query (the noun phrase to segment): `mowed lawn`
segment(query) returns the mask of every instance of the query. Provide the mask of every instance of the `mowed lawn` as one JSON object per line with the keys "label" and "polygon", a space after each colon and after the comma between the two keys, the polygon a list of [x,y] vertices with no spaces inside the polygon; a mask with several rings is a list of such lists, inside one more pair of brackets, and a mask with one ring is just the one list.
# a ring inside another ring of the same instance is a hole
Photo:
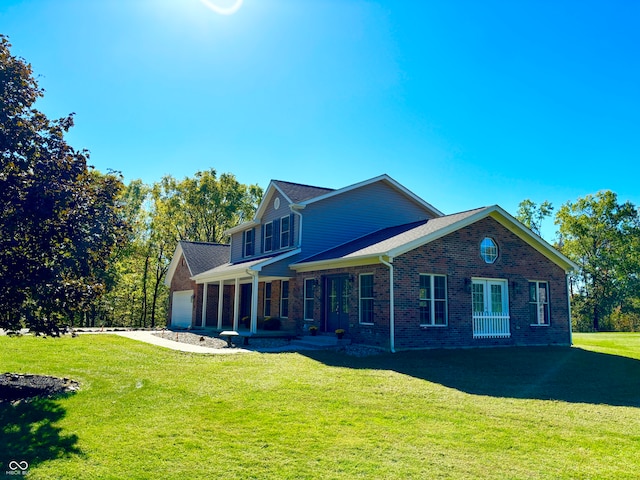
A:
{"label": "mowed lawn", "polygon": [[17,372],[71,377],[82,384],[79,393],[61,398],[0,406],[0,476],[8,473],[8,462],[29,462],[28,479],[250,479],[304,479],[547,478],[637,478],[640,471],[640,334],[576,334],[574,348],[516,348],[407,352],[359,359],[332,352],[208,356],[180,353],[110,335],[94,335],[57,339],[0,337],[0,372]]}

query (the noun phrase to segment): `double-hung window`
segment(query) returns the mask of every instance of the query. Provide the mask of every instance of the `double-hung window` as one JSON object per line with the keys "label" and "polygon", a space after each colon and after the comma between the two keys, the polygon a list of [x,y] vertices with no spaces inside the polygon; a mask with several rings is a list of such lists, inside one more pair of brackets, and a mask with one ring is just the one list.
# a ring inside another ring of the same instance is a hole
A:
{"label": "double-hung window", "polygon": [[271,299],[272,285],[269,281],[268,283],[265,283],[264,300],[264,316],[268,318],[271,314]]}
{"label": "double-hung window", "polygon": [[272,222],[271,222],[264,225],[263,234],[263,252],[269,252],[273,250],[273,233],[274,227]]}
{"label": "double-hung window", "polygon": [[374,324],[374,291],[373,293],[374,278],[374,274],[361,274],[359,277],[359,296],[360,294],[359,302],[360,324]]}
{"label": "double-hung window", "polygon": [[244,239],[243,252],[245,257],[248,257],[254,255],[255,232],[253,228],[244,232],[243,239]]}
{"label": "double-hung window", "polygon": [[286,318],[289,314],[289,281],[282,281],[281,286],[281,297],[280,312],[280,316]]}
{"label": "double-hung window", "polygon": [[314,306],[314,293],[315,279],[309,278],[311,279],[305,279],[304,284],[304,319],[309,320],[313,320]]}
{"label": "double-hung window", "polygon": [[531,325],[550,325],[549,297],[549,289],[548,282],[538,281],[529,281],[529,313]]}
{"label": "double-hung window", "polygon": [[421,274],[420,277],[419,300],[420,326],[447,326],[447,284],[445,275]]}
{"label": "double-hung window", "polygon": [[291,221],[289,216],[281,217],[280,243],[280,247],[283,248],[289,247],[291,245],[290,226]]}

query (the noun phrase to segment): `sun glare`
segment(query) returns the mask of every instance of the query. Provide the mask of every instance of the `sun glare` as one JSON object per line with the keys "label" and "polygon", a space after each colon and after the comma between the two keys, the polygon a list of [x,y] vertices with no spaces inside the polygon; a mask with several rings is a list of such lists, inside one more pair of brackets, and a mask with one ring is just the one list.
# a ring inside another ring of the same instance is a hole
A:
{"label": "sun glare", "polygon": [[224,6],[219,4],[231,3],[229,1],[221,0],[200,0],[202,4],[203,4],[215,12],[224,15],[229,15],[233,14],[239,10],[243,3],[243,0],[237,0],[233,1],[229,6]]}

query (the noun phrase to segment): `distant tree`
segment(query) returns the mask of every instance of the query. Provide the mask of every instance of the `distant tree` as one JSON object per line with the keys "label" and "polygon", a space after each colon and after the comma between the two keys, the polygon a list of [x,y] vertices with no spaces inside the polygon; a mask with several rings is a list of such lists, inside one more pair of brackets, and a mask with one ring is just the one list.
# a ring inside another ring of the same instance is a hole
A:
{"label": "distant tree", "polygon": [[553,211],[553,207],[551,203],[546,200],[539,205],[529,199],[526,199],[519,203],[518,211],[515,217],[518,220],[538,235],[541,235],[541,227],[544,219],[550,217]]}
{"label": "distant tree", "polygon": [[43,93],[32,76],[31,66],[22,59],[12,56],[8,39],[0,34],[0,327],[17,328],[24,324],[35,331],[55,334],[70,312],[86,309],[112,285],[108,263],[127,230],[117,200],[122,184],[119,175],[98,173],[87,166],[88,152],[74,150],[63,138],[73,124],[73,115],[51,121],[33,105]]}
{"label": "distant tree", "polygon": [[149,186],[145,185],[139,180],[130,183],[124,191],[121,200],[126,206],[128,222],[132,225],[132,236],[123,256],[118,262],[118,288],[108,295],[108,308],[111,313],[111,321],[120,324],[145,327],[158,325],[166,316],[168,293],[164,280],[178,240],[217,242],[227,242],[223,232],[248,218],[255,210],[262,196],[262,189],[255,185],[240,184],[232,174],[223,174],[218,177],[216,171],[212,169],[181,180],[166,175],[161,181]]}
{"label": "distant tree", "polygon": [[573,278],[573,284],[577,290],[573,296],[574,314],[588,320],[593,330],[599,330],[603,319],[615,310],[636,304],[640,285],[640,223],[637,209],[631,202],[619,203],[616,194],[610,191],[603,191],[593,195],[589,195],[574,202],[563,205],[556,215],[556,220],[562,240],[562,252],[577,263],[581,268]]}
{"label": "distant tree", "polygon": [[154,197],[157,203],[157,214],[168,222],[175,240],[184,240],[210,242],[225,242],[224,231],[240,223],[251,216],[262,196],[262,189],[256,185],[245,185],[238,182],[234,175],[226,173],[218,177],[214,168],[206,171],[199,171],[192,178],[188,177],[180,181],[166,175],[154,189]]}

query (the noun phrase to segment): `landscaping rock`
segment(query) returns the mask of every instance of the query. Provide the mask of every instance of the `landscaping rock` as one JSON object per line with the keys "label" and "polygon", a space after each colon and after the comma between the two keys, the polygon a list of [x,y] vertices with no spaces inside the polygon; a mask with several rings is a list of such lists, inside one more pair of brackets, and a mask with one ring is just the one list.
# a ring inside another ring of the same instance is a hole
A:
{"label": "landscaping rock", "polygon": [[0,402],[24,400],[30,399],[36,397],[49,397],[60,394],[74,392],[78,390],[79,386],[78,382],[65,378],[60,378],[48,376],[8,373],[0,375]]}

